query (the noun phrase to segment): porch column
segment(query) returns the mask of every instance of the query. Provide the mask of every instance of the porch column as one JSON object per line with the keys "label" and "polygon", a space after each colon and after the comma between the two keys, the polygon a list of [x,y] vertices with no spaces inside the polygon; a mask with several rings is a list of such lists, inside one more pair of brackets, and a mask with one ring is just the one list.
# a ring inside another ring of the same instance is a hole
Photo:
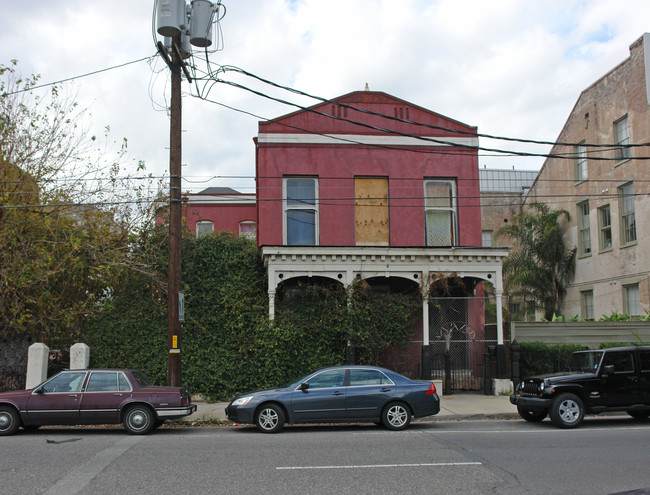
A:
{"label": "porch column", "polygon": [[272,322],[274,320],[275,306],[275,297],[276,293],[275,290],[269,290],[268,292],[269,304],[269,318]]}
{"label": "porch column", "polygon": [[504,345],[503,328],[502,307],[503,301],[503,289],[495,289],[496,299],[496,304],[497,312],[496,310],[497,328],[497,345]]}
{"label": "porch column", "polygon": [[423,295],[422,315],[423,321],[422,320],[423,341],[423,345],[430,345],[429,320],[429,298],[428,294]]}

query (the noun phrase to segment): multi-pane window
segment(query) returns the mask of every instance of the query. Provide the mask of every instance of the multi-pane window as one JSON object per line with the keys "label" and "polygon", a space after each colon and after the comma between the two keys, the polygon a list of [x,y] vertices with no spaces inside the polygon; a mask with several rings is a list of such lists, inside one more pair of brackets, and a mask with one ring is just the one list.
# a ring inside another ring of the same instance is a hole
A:
{"label": "multi-pane window", "polygon": [[483,230],[482,233],[482,246],[485,247],[492,247],[494,244],[494,232],[491,230]]}
{"label": "multi-pane window", "polygon": [[587,164],[587,160],[586,147],[583,141],[574,147],[575,161],[575,172],[576,182],[585,181],[588,177]]}
{"label": "multi-pane window", "polygon": [[630,158],[630,148],[627,147],[630,143],[629,121],[627,115],[614,123],[614,133],[615,143],[618,147],[615,150],[615,158],[619,161],[625,160]]}
{"label": "multi-pane window", "polygon": [[635,219],[634,196],[634,192],[633,183],[628,183],[618,188],[621,234],[621,245],[625,245],[636,242],[636,226]]}
{"label": "multi-pane window", "polygon": [[590,220],[589,211],[589,202],[586,201],[578,204],[578,217],[579,255],[583,256],[591,254]]}
{"label": "multi-pane window", "polygon": [[581,307],[581,317],[586,320],[594,320],[594,309],[593,294],[593,290],[588,290],[586,291],[580,291]]}
{"label": "multi-pane window", "polygon": [[598,209],[599,235],[599,247],[600,251],[605,251],[612,248],[612,238],[611,215],[610,205],[604,205]]}
{"label": "multi-pane window", "polygon": [[198,237],[212,233],[214,227],[213,222],[209,221],[200,221],[196,223],[196,236]]}
{"label": "multi-pane window", "polygon": [[457,218],[456,211],[455,188],[455,183],[451,181],[439,180],[427,180],[424,184],[425,206],[426,246],[451,246],[456,245]]}
{"label": "multi-pane window", "polygon": [[637,316],[641,314],[640,299],[640,292],[639,285],[637,282],[636,284],[624,285],[623,288],[623,299],[624,313],[631,316]]}
{"label": "multi-pane window", "polygon": [[285,240],[286,245],[317,245],[318,239],[317,235],[318,215],[317,179],[312,177],[292,177],[284,179],[284,202]]}

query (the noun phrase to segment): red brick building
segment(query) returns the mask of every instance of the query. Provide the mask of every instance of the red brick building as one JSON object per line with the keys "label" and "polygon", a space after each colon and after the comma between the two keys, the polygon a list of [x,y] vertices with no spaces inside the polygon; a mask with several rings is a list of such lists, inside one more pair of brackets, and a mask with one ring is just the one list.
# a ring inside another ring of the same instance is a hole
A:
{"label": "red brick building", "polygon": [[[508,254],[505,248],[482,247],[477,138],[475,128],[381,92],[359,91],[259,124],[259,135],[255,138],[258,235],[258,244],[267,267],[270,314],[274,315],[276,294],[281,286],[300,280],[329,279],[347,286],[360,279],[382,287],[408,286],[423,293],[422,319],[413,341],[422,352],[422,377],[432,376],[425,355],[433,339],[440,341],[448,334],[464,332],[483,342],[485,336],[484,303],[466,299],[461,308],[445,313],[428,299],[439,297],[434,288],[444,279],[454,280],[457,295],[468,296],[482,295],[484,281],[493,284],[497,307],[502,307],[501,259]],[[501,313],[497,311],[495,344],[503,344]]]}

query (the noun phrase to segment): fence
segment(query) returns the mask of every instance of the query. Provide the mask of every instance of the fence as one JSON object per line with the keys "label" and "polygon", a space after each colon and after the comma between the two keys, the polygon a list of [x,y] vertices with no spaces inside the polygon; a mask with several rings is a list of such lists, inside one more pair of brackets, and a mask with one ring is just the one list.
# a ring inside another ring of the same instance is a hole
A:
{"label": "fence", "polygon": [[[494,377],[493,370],[486,368],[486,358],[489,348],[497,345],[497,332],[494,299],[487,297],[435,297],[429,299],[429,341],[431,348],[431,379],[443,380],[447,394],[453,391],[474,391],[485,390],[489,383],[485,376]],[[404,348],[394,349],[384,354],[378,364],[394,370],[412,378],[422,378],[422,340],[414,338]],[[415,336],[421,336],[421,330],[414,332]]]}

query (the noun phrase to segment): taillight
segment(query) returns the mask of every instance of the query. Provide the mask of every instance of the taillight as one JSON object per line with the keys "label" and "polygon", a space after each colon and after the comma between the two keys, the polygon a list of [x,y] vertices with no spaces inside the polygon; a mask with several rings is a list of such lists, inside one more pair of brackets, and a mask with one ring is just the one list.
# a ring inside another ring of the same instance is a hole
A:
{"label": "taillight", "polygon": [[429,388],[425,394],[428,395],[436,394],[436,388],[434,384],[432,383]]}
{"label": "taillight", "polygon": [[189,402],[189,397],[183,396],[181,398],[181,405],[187,405]]}

